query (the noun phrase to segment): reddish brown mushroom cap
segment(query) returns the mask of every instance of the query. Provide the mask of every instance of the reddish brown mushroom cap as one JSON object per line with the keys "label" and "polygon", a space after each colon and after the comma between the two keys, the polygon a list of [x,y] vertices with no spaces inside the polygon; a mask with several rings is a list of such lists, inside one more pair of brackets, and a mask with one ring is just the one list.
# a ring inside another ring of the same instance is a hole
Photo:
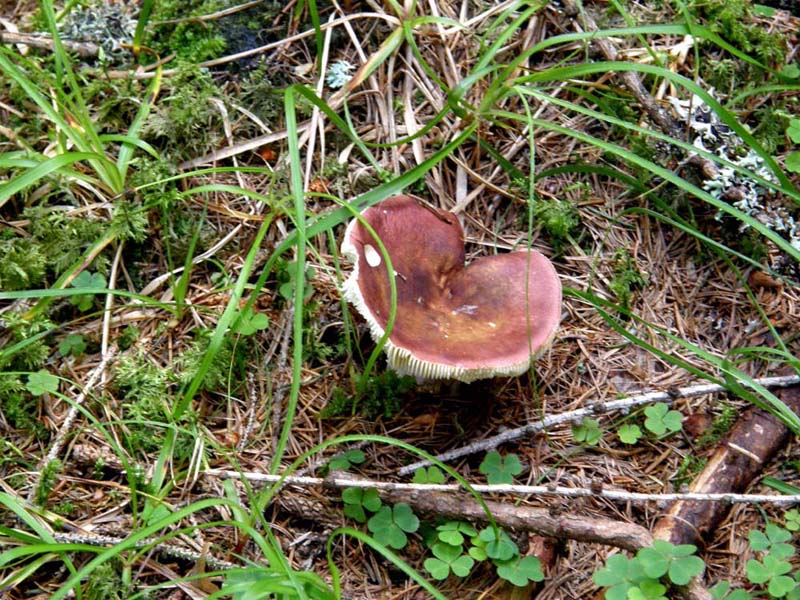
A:
{"label": "reddish brown mushroom cap", "polygon": [[[409,196],[396,196],[365,210],[362,214],[385,246],[393,267],[397,292],[397,308],[395,322],[386,347],[390,369],[422,379],[452,378],[466,382],[497,375],[519,375],[528,369],[532,361],[551,341],[560,319],[561,303],[561,285],[554,268],[547,258],[533,250],[483,257],[465,267],[463,232],[455,216],[450,213],[427,208]],[[341,251],[354,261],[354,271],[343,287],[345,296],[366,319],[375,340],[383,336],[390,315],[391,291],[386,264],[373,237],[357,219],[348,225]]]}

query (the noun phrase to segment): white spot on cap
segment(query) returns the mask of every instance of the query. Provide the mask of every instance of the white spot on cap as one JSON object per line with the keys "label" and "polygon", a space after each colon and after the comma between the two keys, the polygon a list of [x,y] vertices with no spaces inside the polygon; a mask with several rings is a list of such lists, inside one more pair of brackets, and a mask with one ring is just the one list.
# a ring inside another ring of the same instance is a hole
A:
{"label": "white spot on cap", "polygon": [[381,263],[381,256],[377,251],[372,245],[366,244],[364,247],[364,254],[367,264],[371,267],[378,267]]}
{"label": "white spot on cap", "polygon": [[452,314],[463,314],[474,315],[477,310],[478,306],[476,305],[463,305],[452,311]]}
{"label": "white spot on cap", "polygon": [[488,322],[488,325],[493,328],[496,328],[496,323],[492,322]]}

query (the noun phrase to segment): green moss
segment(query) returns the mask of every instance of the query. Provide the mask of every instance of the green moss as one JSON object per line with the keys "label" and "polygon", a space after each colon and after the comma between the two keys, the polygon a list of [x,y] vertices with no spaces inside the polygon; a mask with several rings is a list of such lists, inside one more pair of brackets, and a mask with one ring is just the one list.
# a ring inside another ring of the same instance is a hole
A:
{"label": "green moss", "polygon": [[537,198],[533,203],[532,207],[534,224],[542,229],[547,235],[549,240],[557,254],[561,253],[565,245],[579,236],[580,216],[575,205],[567,200],[553,200]]}
{"label": "green moss", "polygon": [[769,154],[774,155],[786,144],[786,128],[788,123],[787,113],[782,106],[766,105],[755,110],[752,117],[752,121],[756,124],[752,133]]}
{"label": "green moss", "polygon": [[103,562],[90,572],[87,578],[85,589],[85,596],[86,600],[121,600],[129,596],[123,582],[117,559],[112,561]]}
{"label": "green moss", "polygon": [[38,486],[35,492],[35,498],[37,505],[44,506],[53,490],[58,480],[58,476],[62,472],[63,468],[61,461],[57,459],[53,459],[46,464],[42,470]]}
{"label": "green moss", "polygon": [[208,73],[190,64],[182,64],[179,68],[178,73],[167,81],[169,88],[145,122],[143,134],[146,139],[166,149],[169,154],[178,159],[185,159],[199,155],[217,146],[221,139],[222,131],[222,123],[219,111],[211,102],[211,98],[221,98],[222,95]]}
{"label": "green moss", "polygon": [[0,289],[8,291],[28,289],[41,286],[44,280],[46,269],[46,259],[39,243],[31,238],[14,237],[16,238],[0,240],[0,254],[3,258],[0,262]]}
{"label": "green moss", "polygon": [[783,65],[787,50],[786,41],[782,34],[770,31],[754,19],[753,4],[750,0],[695,0],[689,4],[689,9],[712,31],[743,51],[752,55],[767,66]]}
{"label": "green moss", "polygon": [[715,417],[710,428],[699,437],[697,443],[700,448],[717,444],[721,438],[728,433],[739,416],[739,411],[735,408],[729,405],[723,405],[721,413]]}
{"label": "green moss", "polygon": [[[219,348],[212,363],[208,366],[203,378],[201,389],[208,391],[221,391],[229,388],[238,389],[235,382],[242,380],[237,377],[232,377],[232,373],[242,374],[246,366],[246,362],[251,350],[248,339],[240,339],[236,342],[232,336],[225,340]],[[181,384],[186,385],[197,376],[200,365],[207,351],[212,334],[211,330],[200,330],[196,335],[195,340],[179,356],[172,367],[179,372]]]}
{"label": "green moss", "polygon": [[40,316],[33,320],[26,318],[24,310],[12,311],[4,312],[2,316],[4,335],[0,340],[0,369],[11,371],[32,371],[42,367],[50,354],[51,348],[47,343],[49,338],[48,333],[54,330],[55,326],[48,318]]}
{"label": "green moss", "polygon": [[149,420],[161,420],[169,413],[167,406],[173,399],[179,379],[172,369],[159,366],[153,363],[144,352],[126,354],[120,357],[115,373],[114,388],[120,394],[124,404],[130,411],[127,417]]}
{"label": "green moss", "polygon": [[251,111],[264,122],[274,126],[278,123],[282,123],[284,116],[284,88],[293,82],[291,74],[284,69],[273,65],[261,65],[241,75],[241,90],[238,95],[239,100]]}
{"label": "green moss", "polygon": [[380,374],[361,379],[358,386],[358,390],[355,394],[351,394],[338,387],[334,389],[331,399],[320,414],[320,418],[329,418],[341,416],[348,416],[361,411],[367,419],[375,419],[381,416],[385,418],[391,418],[401,410],[405,400],[405,396],[415,385],[415,378],[406,376],[402,377],[390,369]]}
{"label": "green moss", "polygon": [[123,198],[114,203],[112,220],[111,225],[116,232],[118,239],[124,241],[129,240],[140,243],[146,239],[149,233],[149,225],[146,212],[139,203],[129,201]]}
{"label": "green moss", "polygon": [[629,310],[633,291],[644,287],[647,283],[647,279],[639,270],[633,257],[624,248],[617,251],[614,256],[614,275],[609,283],[609,287],[616,297],[620,305],[625,311]]}
{"label": "green moss", "polygon": [[15,431],[28,435],[32,434],[38,441],[44,441],[48,439],[49,433],[43,421],[35,417],[40,413],[39,399],[24,391],[24,386],[20,380],[14,377],[2,376],[0,380],[0,410],[6,423]]}
{"label": "green moss", "polygon": [[[656,163],[657,164],[661,162],[658,156],[658,150],[653,139],[646,135],[630,134],[627,139],[630,146],[630,151],[637,156]],[[635,163],[625,163],[625,166],[631,170],[634,177],[641,183],[647,187],[654,177],[653,171],[646,167]],[[617,157],[609,157],[614,164],[618,162]]]}
{"label": "green moss", "polygon": [[85,103],[92,108],[92,115],[99,132],[104,133],[116,134],[126,132],[133,121],[141,105],[140,101],[145,94],[148,80],[124,79],[112,79],[98,75],[92,71],[78,73],[81,78],[80,87]]}
{"label": "green moss", "polygon": [[197,63],[216,58],[224,53],[226,46],[225,40],[218,29],[218,23],[212,20],[203,22],[189,21],[185,19],[214,13],[227,7],[227,3],[222,0],[162,0],[155,3],[155,8],[150,19],[151,23],[172,20],[182,20],[182,22],[153,26],[154,34],[148,41],[149,45],[161,55],[175,54],[180,59],[189,63]]}
{"label": "green moss", "polygon": [[708,459],[694,454],[687,454],[681,462],[674,476],[670,480],[674,490],[678,490],[683,486],[691,483],[707,464]]}
{"label": "green moss", "polygon": [[[126,422],[124,443],[130,452],[156,452],[163,444],[165,428],[172,424],[172,408],[178,400],[180,390],[196,376],[208,346],[211,331],[204,331],[169,363],[161,365],[153,361],[151,356],[142,351],[125,353],[118,361],[112,388],[121,404]],[[237,390],[237,383],[243,380],[244,362],[252,350],[246,340],[239,340],[234,349],[234,342],[233,338],[222,345],[214,360],[205,372],[201,389],[208,391],[222,391],[231,388]],[[176,445],[175,460],[179,462],[191,453],[192,444],[187,439]],[[194,416],[189,412],[185,419],[191,421]],[[183,437],[189,435],[182,431],[179,435]]]}
{"label": "green moss", "polygon": [[[77,215],[69,215],[62,207],[52,208],[38,206],[28,208],[23,211],[24,217],[30,220],[30,231],[32,238],[40,244],[40,251],[47,259],[48,272],[55,278],[80,261],[88,249],[103,236],[109,226],[107,222],[93,219],[85,214]],[[92,264],[94,270],[106,274],[110,261],[104,254],[100,254]]]}

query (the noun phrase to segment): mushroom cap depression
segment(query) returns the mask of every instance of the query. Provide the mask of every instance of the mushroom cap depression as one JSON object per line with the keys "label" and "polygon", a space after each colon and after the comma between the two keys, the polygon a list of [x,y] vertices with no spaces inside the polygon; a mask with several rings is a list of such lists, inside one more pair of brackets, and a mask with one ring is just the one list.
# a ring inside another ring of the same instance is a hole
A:
{"label": "mushroom cap depression", "polygon": [[[497,375],[514,376],[523,373],[551,341],[560,319],[561,307],[561,285],[555,269],[547,258],[533,250],[481,257],[466,267],[463,230],[454,214],[424,206],[410,196],[395,196],[365,210],[361,216],[373,229],[385,247],[394,269],[397,294],[395,322],[386,346],[389,367],[402,374],[412,375],[420,379],[454,379],[466,382]],[[341,249],[354,263],[354,269],[343,288],[345,297],[365,318],[376,341],[383,336],[391,311],[391,289],[387,268],[375,239],[358,220],[354,219],[347,228]]]}

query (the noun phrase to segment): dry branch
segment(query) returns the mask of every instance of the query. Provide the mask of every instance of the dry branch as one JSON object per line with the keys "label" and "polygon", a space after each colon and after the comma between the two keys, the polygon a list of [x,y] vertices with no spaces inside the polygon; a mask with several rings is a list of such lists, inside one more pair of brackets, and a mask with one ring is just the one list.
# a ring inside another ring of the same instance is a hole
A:
{"label": "dry branch", "polygon": [[[787,427],[774,416],[759,408],[753,408],[745,413],[736,423],[726,439],[716,450],[706,466],[689,487],[692,493],[725,493],[743,491],[761,471],[763,467],[788,441],[790,433]],[[723,502],[703,502],[687,499],[675,502],[664,516],[659,519],[654,529],[654,537],[678,544],[692,543],[699,544],[711,534],[727,512],[728,505]],[[795,385],[778,392],[778,397],[793,411],[800,414],[800,386]]]}
{"label": "dry branch", "polygon": [[105,370],[116,354],[116,347],[112,347],[97,366],[91,373],[89,378],[82,391],[72,403],[47,454],[40,462],[35,484],[31,488],[27,500],[32,500],[41,482],[42,473],[47,465],[58,457],[68,434],[72,431],[72,427],[78,415],[81,406],[100,380]]}
{"label": "dry branch", "polygon": [[[632,71],[625,71],[618,74],[624,85],[636,99],[654,123],[660,127],[665,133],[678,140],[682,140],[686,137],[683,128],[655,100],[642,83],[636,72]],[[593,19],[584,8],[579,9],[573,0],[565,0],[565,5],[572,14],[578,14],[583,27],[586,31],[595,32],[599,29]],[[607,60],[613,62],[618,60],[618,51],[609,39],[598,37],[592,41]]]}
{"label": "dry branch", "polygon": [[[498,525],[520,531],[525,531],[562,540],[568,539],[586,543],[599,543],[635,552],[640,549],[652,545],[653,537],[647,529],[638,525],[596,516],[579,516],[570,511],[555,515],[549,510],[491,501],[486,501],[487,506]],[[387,494],[386,498],[392,502],[405,502],[418,511],[437,515],[486,522],[487,518],[484,509],[473,498],[439,493],[409,492],[394,491]],[[684,588],[677,590],[680,595],[688,600],[711,600],[711,595],[696,577]]]}
{"label": "dry branch", "polygon": [[[529,496],[583,498],[592,497],[623,502],[660,502],[681,501],[741,503],[772,503],[782,505],[790,505],[800,503],[800,495],[776,495],[720,493],[697,493],[693,492],[652,494],[605,488],[599,482],[583,487],[545,486],[503,484],[472,484],[471,489],[480,494],[511,494],[519,496]],[[302,476],[287,476],[216,469],[208,469],[200,473],[205,476],[232,479],[246,479],[251,482],[276,483],[305,487],[312,486],[325,486],[335,488],[357,487],[367,489],[376,489],[384,492],[423,493],[445,493],[456,494],[464,491],[462,484],[423,484],[390,482],[356,478],[347,473],[337,472],[326,478]]]}
{"label": "dry branch", "polygon": [[[54,47],[54,43],[51,36],[44,34],[34,34],[5,31],[0,31],[0,43],[24,45],[53,51]],[[99,46],[91,42],[84,42],[62,39],[61,42],[65,49],[76,53],[80,56],[85,58],[98,56],[99,50]]]}
{"label": "dry branch", "polygon": [[[582,516],[569,512],[555,514],[548,509],[529,507],[494,501],[486,501],[488,508],[498,525],[520,531],[526,531],[562,540],[570,539],[586,543],[599,543],[633,551],[651,545],[653,538],[647,529],[638,525],[596,516]],[[404,502],[416,510],[440,516],[486,522],[488,517],[482,506],[471,496],[414,490],[394,490],[385,493],[386,499],[393,503]]]}
{"label": "dry branch", "polygon": [[[135,543],[134,548],[153,548],[164,555],[196,563],[203,560],[214,570],[229,570],[241,568],[241,566],[215,557],[206,552],[198,552],[150,538],[145,538]],[[51,534],[57,543],[64,544],[83,544],[100,547],[115,546],[124,542],[126,538],[88,533],[55,532]]]}

